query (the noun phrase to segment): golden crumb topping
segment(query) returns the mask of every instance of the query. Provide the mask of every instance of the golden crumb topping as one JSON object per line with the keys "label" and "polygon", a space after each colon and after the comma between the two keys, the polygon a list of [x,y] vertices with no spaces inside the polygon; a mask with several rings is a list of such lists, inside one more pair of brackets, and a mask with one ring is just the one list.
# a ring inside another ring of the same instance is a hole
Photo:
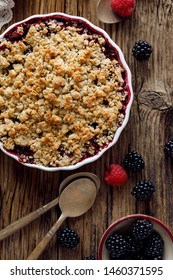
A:
{"label": "golden crumb topping", "polygon": [[102,35],[87,31],[84,27],[69,23],[64,23],[54,19],[28,24],[26,33],[24,24],[19,26],[0,41],[0,139],[5,149],[21,154],[23,162],[33,162],[39,165],[48,166],[62,166],[73,165],[85,158],[93,155],[111,142],[116,131],[124,119],[124,106],[127,95],[125,84],[122,74],[124,70],[116,58],[106,53],[106,42]]}

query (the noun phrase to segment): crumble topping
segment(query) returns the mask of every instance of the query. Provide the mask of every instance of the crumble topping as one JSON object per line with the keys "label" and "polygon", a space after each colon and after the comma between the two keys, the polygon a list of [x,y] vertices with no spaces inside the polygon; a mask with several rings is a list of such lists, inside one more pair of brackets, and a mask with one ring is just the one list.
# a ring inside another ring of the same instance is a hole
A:
{"label": "crumble topping", "polygon": [[125,79],[123,75],[124,70],[118,61],[115,50],[111,49],[103,36],[94,32],[79,22],[56,19],[47,19],[28,24],[19,25],[2,39],[0,43],[0,140],[6,149],[18,154],[22,161],[50,167],[73,165],[87,157],[94,155],[111,142],[117,129],[123,122],[128,93],[125,88]]}

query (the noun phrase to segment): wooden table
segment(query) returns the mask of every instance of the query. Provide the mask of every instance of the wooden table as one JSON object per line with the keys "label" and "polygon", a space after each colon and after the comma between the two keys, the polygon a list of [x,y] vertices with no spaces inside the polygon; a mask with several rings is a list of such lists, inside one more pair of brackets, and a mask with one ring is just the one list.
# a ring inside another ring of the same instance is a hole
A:
{"label": "wooden table", "polygon": [[[48,0],[15,0],[14,15],[12,22],[16,22],[34,14],[54,12],[64,12],[68,14],[83,16],[95,24],[106,30],[113,40],[119,45],[132,72],[133,91],[135,96],[129,121],[117,143],[98,160],[75,171],[67,172],[46,172],[25,167],[7,156],[0,152],[0,230],[14,221],[54,199],[58,194],[58,187],[61,181],[69,175],[79,171],[93,172],[101,179],[101,186],[93,207],[84,215],[80,217],[67,219],[64,225],[75,229],[80,236],[80,243],[77,248],[70,251],[58,247],[57,235],[56,234],[40,258],[45,259],[62,259],[79,260],[91,254],[97,256],[98,245],[101,237],[106,228],[115,220],[127,214],[140,213],[149,214],[161,220],[173,231],[173,166],[171,160],[165,156],[163,149],[164,145],[173,135],[173,80],[172,76],[173,62],[172,48],[173,28],[173,5],[171,0],[137,0],[135,12],[132,17],[117,24],[110,25],[99,22],[96,16],[96,1],[90,0]],[[59,216],[60,212],[58,205],[32,223],[0,243],[0,259],[8,260],[13,259],[26,259],[28,255],[35,247]],[[104,173],[110,163],[121,163],[129,150],[136,150],[142,155],[145,161],[145,168],[142,172],[130,175],[126,184],[121,189],[110,187],[104,183]],[[139,179],[152,180],[157,190],[149,204],[137,202],[131,194],[131,189]],[[149,60],[144,62],[137,62],[131,54],[134,43],[139,39],[146,40],[153,46],[153,52]],[[5,26],[2,31],[8,26]]]}

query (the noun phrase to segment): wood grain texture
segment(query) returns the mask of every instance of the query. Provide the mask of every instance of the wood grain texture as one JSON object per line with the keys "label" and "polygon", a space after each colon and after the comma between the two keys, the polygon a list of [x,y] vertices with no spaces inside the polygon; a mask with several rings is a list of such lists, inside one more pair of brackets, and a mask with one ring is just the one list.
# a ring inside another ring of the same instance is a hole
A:
{"label": "wood grain texture", "polygon": [[[146,213],[160,219],[173,231],[173,164],[170,159],[166,157],[163,151],[164,144],[173,136],[173,80],[172,76],[173,60],[172,46],[173,30],[173,2],[169,0],[137,0],[135,12],[132,17],[115,25],[107,25],[99,22],[96,16],[96,0],[53,0],[49,1],[45,0],[15,0],[14,15],[12,22],[19,21],[33,14],[48,13],[57,11],[85,17],[93,23],[103,28],[120,47],[131,70],[133,86],[135,96],[129,121],[117,143],[98,160],[94,163],[86,165],[78,170],[96,173],[102,182],[94,206],[83,216],[66,220],[63,226],[73,227],[80,235],[80,245],[74,250],[69,251],[59,248],[57,235],[55,235],[40,258],[45,259],[81,259],[85,256],[92,254],[97,255],[98,244],[104,231],[114,220],[128,214],[137,213]],[[49,173],[25,167],[0,152],[0,230],[6,226],[54,199],[58,196],[58,187],[61,181],[69,175],[75,172],[55,172]],[[0,259],[8,260],[13,259],[26,259],[60,215],[58,205],[32,223],[0,243]],[[130,174],[128,181],[124,187],[120,189],[110,187],[104,183],[104,172],[111,162],[121,163],[126,153],[131,150],[136,150],[142,154],[146,164],[144,170],[137,174]],[[137,180],[145,178],[152,181],[156,187],[155,195],[149,204],[136,202],[130,193]],[[134,42],[139,39],[149,41],[153,47],[153,52],[149,60],[145,62],[138,62],[133,58],[131,53]],[[2,31],[8,26],[7,24]]]}

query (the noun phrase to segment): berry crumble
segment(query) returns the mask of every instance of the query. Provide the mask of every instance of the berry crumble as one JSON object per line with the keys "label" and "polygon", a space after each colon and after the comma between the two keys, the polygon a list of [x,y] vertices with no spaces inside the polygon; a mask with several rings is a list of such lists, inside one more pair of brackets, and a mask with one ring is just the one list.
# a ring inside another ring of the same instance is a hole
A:
{"label": "berry crumble", "polygon": [[0,42],[0,140],[6,150],[17,155],[22,162],[31,163],[51,167],[73,165],[88,157],[95,155],[112,141],[117,128],[121,125],[124,119],[126,106],[128,102],[128,88],[126,82],[126,72],[119,60],[117,52],[102,34],[96,31],[80,20],[68,19],[56,16],[33,19],[18,25],[4,35]]}

